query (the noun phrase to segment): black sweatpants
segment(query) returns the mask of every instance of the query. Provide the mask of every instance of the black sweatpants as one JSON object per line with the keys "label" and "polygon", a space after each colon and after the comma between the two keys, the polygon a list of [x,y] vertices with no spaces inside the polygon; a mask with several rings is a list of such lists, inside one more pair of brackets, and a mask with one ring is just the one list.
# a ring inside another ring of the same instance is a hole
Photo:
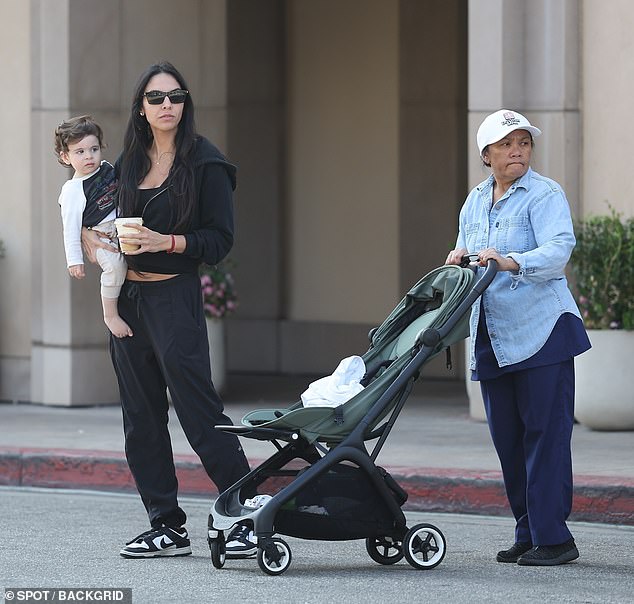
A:
{"label": "black sweatpants", "polygon": [[168,425],[168,400],[165,388],[169,388],[173,406],[189,443],[200,458],[207,473],[221,493],[249,471],[248,463],[236,436],[215,430],[213,425],[233,423],[224,413],[222,403],[212,384],[207,334],[199,279],[196,274],[183,274],[168,280],[142,283],[130,281],[124,283],[118,303],[119,313],[133,331],[133,336],[121,339],[111,336],[110,351],[119,386],[122,406],[127,460],[153,528],[163,525],[178,527],[186,522],[185,512],[178,506],[176,477]]}

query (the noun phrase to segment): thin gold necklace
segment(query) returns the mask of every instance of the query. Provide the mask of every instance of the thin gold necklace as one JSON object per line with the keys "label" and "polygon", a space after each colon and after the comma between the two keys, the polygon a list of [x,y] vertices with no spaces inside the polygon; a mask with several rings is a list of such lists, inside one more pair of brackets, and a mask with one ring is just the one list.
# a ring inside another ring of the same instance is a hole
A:
{"label": "thin gold necklace", "polygon": [[166,151],[168,152],[163,152],[159,154],[155,163],[156,166],[160,166],[162,158],[167,155],[168,156],[172,156],[172,162],[173,160],[174,152],[170,151]]}

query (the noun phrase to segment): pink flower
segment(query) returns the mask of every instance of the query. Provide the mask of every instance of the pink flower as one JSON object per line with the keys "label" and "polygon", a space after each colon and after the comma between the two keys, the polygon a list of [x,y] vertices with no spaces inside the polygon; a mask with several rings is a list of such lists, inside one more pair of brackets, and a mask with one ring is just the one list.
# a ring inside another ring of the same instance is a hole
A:
{"label": "pink flower", "polygon": [[200,278],[204,309],[206,317],[220,318],[233,311],[237,306],[237,298],[234,289],[234,281],[233,277],[230,273],[226,272],[227,268],[226,264],[222,262],[216,266],[211,267],[207,266],[202,268]]}

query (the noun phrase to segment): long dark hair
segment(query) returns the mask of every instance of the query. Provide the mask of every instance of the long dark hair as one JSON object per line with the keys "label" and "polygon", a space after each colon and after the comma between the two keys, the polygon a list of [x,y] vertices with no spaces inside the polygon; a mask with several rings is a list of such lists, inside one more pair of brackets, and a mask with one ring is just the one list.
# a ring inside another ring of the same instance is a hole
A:
{"label": "long dark hair", "polygon": [[[153,135],[149,124],[141,112],[143,108],[143,94],[150,79],[161,72],[175,77],[181,89],[189,89],[183,77],[177,69],[169,62],[161,62],[149,66],[140,77],[135,87],[130,115],[124,137],[124,144],[121,162],[119,198],[119,214],[124,217],[136,215],[137,207],[138,187],[151,168],[151,161],[148,155],[148,151],[153,141]],[[173,231],[186,231],[195,210],[194,154],[195,142],[197,137],[194,120],[194,108],[190,93],[185,98],[184,108],[175,139],[175,157],[168,179],[174,222]]]}

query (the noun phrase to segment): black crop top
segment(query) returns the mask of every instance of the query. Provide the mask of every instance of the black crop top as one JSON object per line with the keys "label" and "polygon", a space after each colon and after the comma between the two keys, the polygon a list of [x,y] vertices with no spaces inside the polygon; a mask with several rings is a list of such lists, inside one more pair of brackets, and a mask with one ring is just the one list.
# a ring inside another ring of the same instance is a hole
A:
{"label": "black crop top", "polygon": [[[181,254],[168,254],[164,251],[153,253],[148,252],[137,255],[126,255],[128,268],[140,272],[149,272],[163,274],[197,273],[199,261]],[[168,199],[167,187],[163,186],[155,189],[139,189],[136,215],[142,217],[144,226],[152,230],[166,234],[171,232],[167,229],[158,227],[156,218],[159,212],[149,211],[152,204],[169,206]]]}

